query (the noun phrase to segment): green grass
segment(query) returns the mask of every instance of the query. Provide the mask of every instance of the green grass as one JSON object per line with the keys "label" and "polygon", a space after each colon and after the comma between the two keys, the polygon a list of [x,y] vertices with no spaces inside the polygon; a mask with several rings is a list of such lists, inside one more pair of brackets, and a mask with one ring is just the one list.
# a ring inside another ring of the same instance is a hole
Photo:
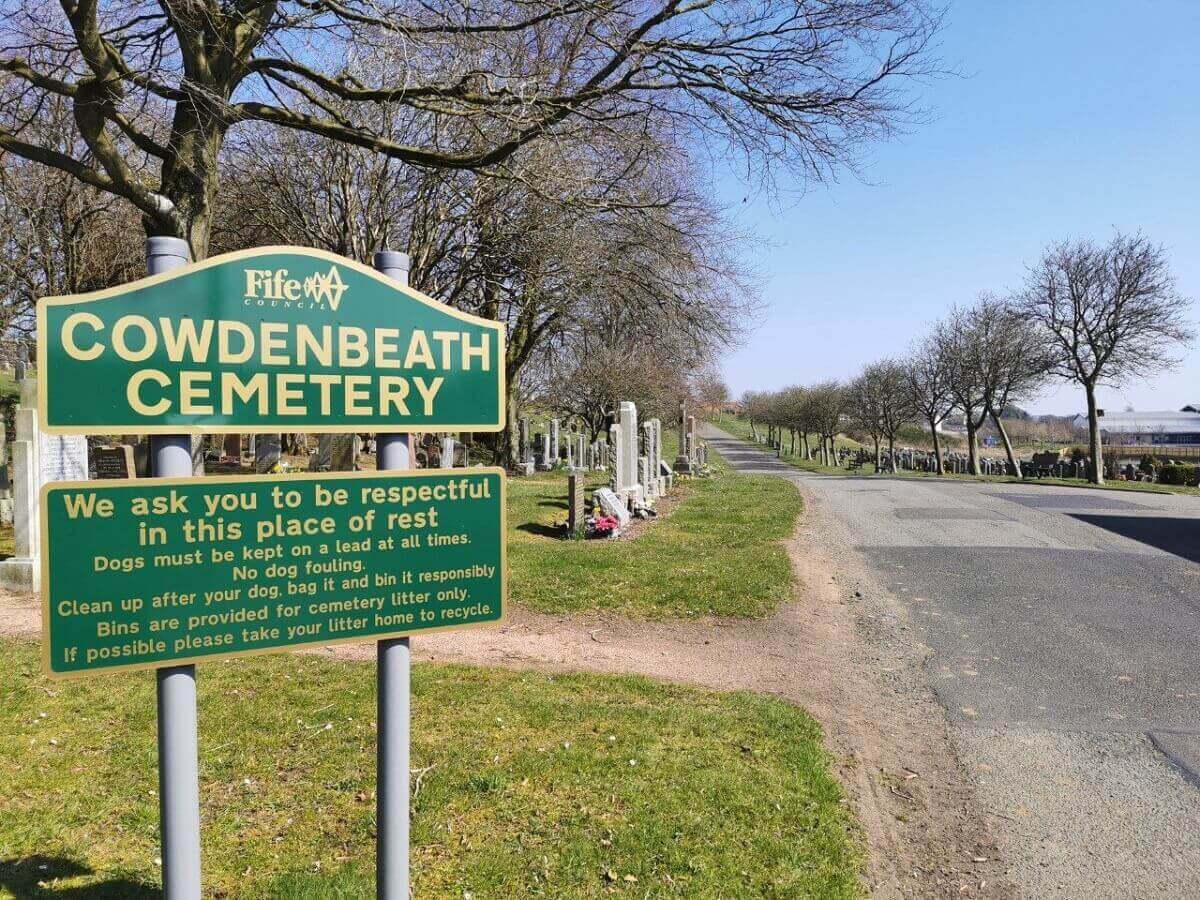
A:
{"label": "green grass", "polygon": [[[803,711],[775,699],[744,693],[719,694],[628,677],[562,676],[423,664],[414,667],[413,769],[421,773],[413,807],[412,864],[417,897],[777,896],[848,897],[859,895],[859,839],[828,765],[818,726]],[[203,849],[206,892],[215,897],[363,897],[373,896],[375,715],[374,667],[316,657],[287,655],[209,663],[199,668]],[[41,676],[34,642],[2,640],[0,658],[0,896],[54,898],[155,896],[159,880],[153,675],[141,672],[54,684]]]}
{"label": "green grass", "polygon": [[[633,540],[562,540],[552,526],[566,517],[565,475],[548,473],[509,481],[509,550],[510,598],[532,608],[553,613],[602,609],[640,618],[719,616],[764,617],[791,594],[792,575],[783,540],[790,536],[802,506],[799,494],[790,484],[770,476],[751,476],[735,473],[709,453],[716,475],[684,482],[684,500],[662,519],[653,522]],[[592,487],[608,483],[604,472],[589,480]]]}
{"label": "green grass", "polygon": [[[1019,479],[1012,476],[977,476],[969,474],[948,473],[944,476],[930,472],[901,470],[894,474],[885,470],[884,474],[894,477],[927,478],[948,478],[981,482],[1075,487],[1104,490],[1120,490],[1162,494],[1169,493],[1193,495],[1200,495],[1200,487],[1194,487],[1156,483],[1108,480],[1102,485],[1095,485],[1081,479],[1057,478],[1037,478]],[[713,424],[732,435],[758,446],[751,438],[748,420],[727,416],[722,416],[713,420]],[[829,474],[847,474],[847,468],[824,466],[815,460],[810,461],[784,451],[779,458],[786,463],[805,470]],[[867,461],[856,474],[870,475],[876,472],[873,462]],[[861,445],[848,439],[838,438],[837,445],[854,449]]]}

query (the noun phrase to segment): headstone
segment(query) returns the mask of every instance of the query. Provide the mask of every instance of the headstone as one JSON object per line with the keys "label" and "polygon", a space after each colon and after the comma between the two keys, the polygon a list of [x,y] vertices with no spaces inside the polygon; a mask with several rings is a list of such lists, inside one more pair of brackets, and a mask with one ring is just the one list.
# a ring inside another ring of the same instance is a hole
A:
{"label": "headstone", "polygon": [[327,472],[333,470],[333,447],[335,435],[323,433],[318,436],[317,451],[310,457],[309,472]]}
{"label": "headstone", "polygon": [[14,414],[16,438],[12,444],[14,556],[0,563],[0,586],[16,590],[37,591],[40,585],[40,531],[39,496],[41,485],[56,481],[86,481],[88,476],[87,441],[83,435],[62,436],[42,434],[39,429],[37,402],[37,378],[27,378],[20,384],[20,403]]}
{"label": "headstone", "polygon": [[281,456],[281,445],[282,439],[280,433],[256,434],[255,447],[255,472],[259,474],[265,474],[273,472],[280,462]]}
{"label": "headstone", "polygon": [[136,471],[133,447],[127,444],[96,447],[93,452],[93,459],[97,479],[123,479],[136,477]]}
{"label": "headstone", "polygon": [[584,525],[585,506],[585,475],[578,473],[570,473],[568,477],[568,531],[573,535],[579,531]]}
{"label": "headstone", "polygon": [[544,432],[540,434],[541,450],[541,469],[548,470],[553,467],[553,460],[551,456],[551,445],[549,432]]}
{"label": "headstone", "polygon": [[556,462],[560,459],[560,421],[556,418],[550,421],[549,440],[550,445],[549,454],[549,458],[552,464]]}
{"label": "headstone", "polygon": [[659,475],[665,486],[665,490],[670,491],[673,487],[673,481],[674,473],[671,466],[664,460],[659,460]]}
{"label": "headstone", "polygon": [[205,473],[206,440],[203,435],[193,435],[191,439],[192,473],[194,477],[203,477]]}
{"label": "headstone", "polygon": [[441,439],[441,464],[443,468],[455,468],[455,456],[456,442],[454,438],[446,436]]}
{"label": "headstone", "polygon": [[638,457],[638,469],[639,483],[643,488],[644,501],[651,504],[657,495],[651,486],[651,481],[649,463],[648,457],[643,455]]}
{"label": "headstone", "polygon": [[621,466],[622,448],[622,432],[615,422],[609,433],[608,448],[608,468],[611,473],[610,480],[611,489],[615,492],[620,490],[619,471]]}
{"label": "headstone", "polygon": [[615,492],[608,488],[599,488],[592,494],[599,504],[602,512],[606,515],[616,517],[619,527],[625,527],[631,520],[631,516],[627,506]]}
{"label": "headstone", "polygon": [[688,417],[686,409],[686,401],[680,401],[678,426],[679,434],[679,448],[674,467],[674,471],[681,474],[692,474],[692,459],[690,449],[688,445]]}
{"label": "headstone", "polygon": [[615,431],[620,434],[620,450],[618,460],[619,468],[615,473],[616,492],[627,499],[631,507],[635,508],[643,503],[644,498],[641,484],[637,480],[638,475],[639,437],[636,406],[633,402],[625,401],[619,404],[617,425]]}
{"label": "headstone", "polygon": [[576,435],[575,442],[575,454],[576,464],[579,468],[586,469],[590,468],[586,454],[586,439],[583,433],[581,432]]}
{"label": "headstone", "polygon": [[531,444],[530,425],[528,417],[521,417],[518,424],[518,462],[523,463],[531,459]]}
{"label": "headstone", "polygon": [[242,438],[240,434],[226,434],[223,440],[223,455],[239,461],[241,456]]}
{"label": "headstone", "polygon": [[357,433],[339,433],[331,436],[330,459],[331,471],[358,471],[358,456],[362,445]]}

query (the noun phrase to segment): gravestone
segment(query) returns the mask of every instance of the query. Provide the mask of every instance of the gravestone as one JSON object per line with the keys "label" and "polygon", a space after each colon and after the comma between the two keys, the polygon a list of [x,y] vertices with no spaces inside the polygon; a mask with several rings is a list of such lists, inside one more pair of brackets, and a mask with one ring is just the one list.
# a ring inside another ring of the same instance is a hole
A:
{"label": "gravestone", "polygon": [[666,491],[673,489],[673,481],[674,473],[671,466],[664,460],[660,459],[659,466],[659,476],[663,481]]}
{"label": "gravestone", "polygon": [[620,403],[615,431],[620,437],[620,448],[617,461],[619,467],[614,473],[615,491],[627,500],[631,508],[635,508],[644,502],[642,485],[638,481],[639,436],[636,405],[632,402],[625,401]]}
{"label": "gravestone", "polygon": [[586,453],[586,439],[583,433],[581,432],[575,436],[575,454],[576,464],[579,468],[584,469],[590,468]]}
{"label": "gravestone", "polygon": [[255,447],[255,472],[259,474],[266,474],[275,470],[281,460],[281,449],[282,439],[280,433],[256,434]]}
{"label": "gravestone", "polygon": [[242,445],[242,438],[240,434],[226,434],[223,440],[223,455],[231,458],[240,462]]}
{"label": "gravestone", "polygon": [[331,471],[358,471],[358,458],[361,447],[361,442],[357,433],[339,433],[331,436],[330,459]]}
{"label": "gravestone", "polygon": [[552,465],[560,459],[560,421],[556,418],[551,420],[549,433],[550,453],[549,458]]}
{"label": "gravestone", "polygon": [[456,442],[454,438],[448,436],[441,439],[441,468],[455,468],[455,460]]}
{"label": "gravestone", "polygon": [[689,444],[688,417],[686,409],[686,401],[680,401],[678,426],[679,434],[679,448],[674,467],[674,471],[681,474],[692,474],[692,458]]}
{"label": "gravestone", "polygon": [[528,417],[521,417],[518,426],[518,464],[523,464],[531,460],[532,456],[531,447],[531,442],[530,425]]}
{"label": "gravestone", "polygon": [[638,471],[639,483],[643,488],[643,499],[646,504],[652,505],[657,495],[653,488],[650,474],[649,461],[647,456],[643,455],[638,457]]}
{"label": "gravestone", "polygon": [[542,432],[540,435],[541,451],[541,469],[548,470],[553,467],[553,460],[551,456],[551,441],[549,432]]}
{"label": "gravestone", "polygon": [[14,590],[37,591],[40,586],[40,538],[39,494],[41,486],[56,481],[86,481],[88,476],[87,441],[83,435],[60,436],[43,434],[39,428],[37,404],[37,378],[28,377],[20,384],[20,403],[14,413],[16,438],[12,444],[14,556],[0,563],[0,585]]}
{"label": "gravestone", "polygon": [[309,472],[327,472],[333,470],[333,446],[335,434],[319,434],[316,452],[310,457]]}
{"label": "gravestone", "polygon": [[136,477],[136,471],[133,447],[127,444],[96,447],[93,452],[94,465],[97,479],[123,479]]}
{"label": "gravestone", "polygon": [[624,527],[628,525],[631,520],[631,516],[627,506],[615,492],[608,488],[598,488],[593,495],[603,514],[616,518],[619,526]]}
{"label": "gravestone", "polygon": [[567,525],[569,533],[573,535],[579,531],[584,525],[585,507],[585,478],[582,474],[572,473],[568,475],[568,518]]}

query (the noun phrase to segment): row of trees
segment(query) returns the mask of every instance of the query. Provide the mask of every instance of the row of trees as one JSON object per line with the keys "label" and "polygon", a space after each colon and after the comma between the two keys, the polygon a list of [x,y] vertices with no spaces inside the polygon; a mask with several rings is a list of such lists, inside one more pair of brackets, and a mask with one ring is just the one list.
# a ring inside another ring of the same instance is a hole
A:
{"label": "row of trees", "polygon": [[830,382],[811,388],[788,388],[774,393],[746,395],[746,410],[752,420],[801,433],[818,433],[826,462],[833,431],[854,429],[873,439],[877,465],[886,444],[895,470],[895,442],[902,428],[917,421],[929,429],[939,473],[946,472],[938,427],[951,414],[961,415],[965,425],[969,468],[980,475],[978,435],[989,420],[1000,438],[1012,471],[1021,476],[1021,466],[1009,437],[1005,415],[1015,404],[1033,399],[1053,379],[1075,382],[1083,388],[1087,405],[1092,482],[1103,482],[1102,450],[1096,392],[1101,385],[1120,385],[1176,366],[1180,347],[1195,336],[1187,317],[1189,301],[1177,292],[1164,249],[1140,235],[1116,235],[1106,245],[1087,241],[1064,242],[1050,247],[1017,291],[1006,297],[984,294],[971,306],[956,307],[902,358],[889,358],[867,365],[856,379],[844,385]]}
{"label": "row of trees", "polygon": [[[755,304],[757,281],[740,263],[744,236],[732,231],[710,195],[711,164],[733,162],[770,191],[777,172],[816,182],[853,163],[864,146],[911,120],[905,81],[931,71],[928,49],[939,18],[922,0],[736,0],[718,5],[670,0],[465,0],[443,5],[409,0],[44,0],[0,0],[0,324],[8,334],[31,330],[36,298],[91,289],[131,278],[143,269],[139,233],[184,237],[197,261],[212,253],[271,243],[307,244],[362,259],[384,246],[409,252],[413,286],[462,309],[507,324],[510,420],[529,399],[552,398],[589,417],[598,391],[615,401],[629,370],[658,387],[692,381],[721,346],[735,339]],[[497,454],[513,452],[512,424]]]}

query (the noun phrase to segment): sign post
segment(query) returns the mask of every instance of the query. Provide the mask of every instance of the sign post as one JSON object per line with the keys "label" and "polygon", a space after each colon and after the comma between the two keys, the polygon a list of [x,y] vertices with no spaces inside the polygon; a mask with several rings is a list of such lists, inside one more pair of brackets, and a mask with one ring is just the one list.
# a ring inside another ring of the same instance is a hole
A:
{"label": "sign post", "polygon": [[[44,667],[53,678],[119,669],[156,668],[158,684],[160,794],[165,895],[171,900],[199,900],[201,889],[195,661],[371,638],[377,640],[378,714],[377,895],[398,900],[409,895],[410,633],[500,621],[506,602],[504,472],[496,469],[410,471],[412,431],[498,431],[504,428],[504,326],[440,304],[407,287],[408,256],[387,250],[376,254],[373,268],[322,251],[289,247],[257,248],[188,265],[188,244],[175,238],[152,238],[148,245],[148,279],[92,294],[43,300],[38,305],[42,429],[51,434],[152,434],[153,479],[55,483],[42,491]],[[277,432],[377,432],[379,472],[192,478],[192,434]]]}
{"label": "sign post", "polygon": [[[376,892],[378,900],[406,900],[409,895],[409,870],[411,674],[411,651],[409,638],[381,639],[377,644],[377,823]],[[408,434],[394,433],[377,434],[377,465],[380,470],[401,470],[411,468],[411,440]],[[409,260],[406,254],[386,250],[374,254],[375,269],[405,286],[408,282]]]}
{"label": "sign post", "polygon": [[[164,894],[170,900],[201,900],[201,849],[200,842],[196,676],[194,664],[156,669],[161,848]],[[193,474],[193,466],[190,435],[152,435],[151,442],[152,474],[156,477],[185,477]],[[147,269],[151,276],[187,266],[189,256],[187,241],[171,237],[150,237],[147,244]],[[43,591],[49,591],[49,584],[44,582]]]}

